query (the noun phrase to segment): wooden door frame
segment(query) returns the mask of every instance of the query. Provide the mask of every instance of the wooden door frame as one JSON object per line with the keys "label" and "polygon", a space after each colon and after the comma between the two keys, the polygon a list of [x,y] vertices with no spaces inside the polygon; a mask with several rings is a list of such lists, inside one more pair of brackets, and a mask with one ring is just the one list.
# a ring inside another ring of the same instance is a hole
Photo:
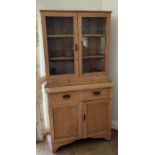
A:
{"label": "wooden door frame", "polygon": [[[111,12],[78,12],[78,40],[79,56],[79,75],[83,77],[83,76],[86,77],[95,75],[100,76],[106,76],[108,73],[108,69],[109,53],[109,49],[110,33],[110,28],[111,16]],[[107,18],[106,27],[106,42],[105,46],[106,44],[105,51],[105,72],[100,72],[84,73],[82,71],[82,45],[81,41],[82,37],[82,17],[105,17]]]}
{"label": "wooden door frame", "polygon": [[[75,51],[75,48],[74,48],[77,43],[78,45],[77,26],[77,12],[72,11],[74,12],[69,11],[71,12],[67,12],[51,11],[42,10],[40,11],[41,15],[42,31],[43,39],[44,53],[45,61],[45,65],[46,75],[47,79],[49,79],[53,80],[58,79],[62,80],[76,77],[78,76],[78,51]],[[48,50],[47,37],[46,21],[46,17],[49,17],[47,16],[52,17],[73,17],[73,32],[74,30],[73,37],[74,35],[73,40],[74,58],[74,73],[72,74],[68,74],[64,75],[66,74],[56,75],[50,75],[49,70]]]}

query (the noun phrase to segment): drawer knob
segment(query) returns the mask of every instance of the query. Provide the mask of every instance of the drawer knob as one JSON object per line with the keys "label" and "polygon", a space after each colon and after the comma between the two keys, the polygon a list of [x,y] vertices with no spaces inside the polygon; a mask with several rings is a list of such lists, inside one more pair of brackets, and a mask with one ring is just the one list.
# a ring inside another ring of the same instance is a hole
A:
{"label": "drawer knob", "polygon": [[69,99],[71,96],[67,94],[68,95],[63,95],[64,100],[65,99]]}
{"label": "drawer knob", "polygon": [[99,91],[94,91],[93,94],[97,96],[101,94],[101,92]]}

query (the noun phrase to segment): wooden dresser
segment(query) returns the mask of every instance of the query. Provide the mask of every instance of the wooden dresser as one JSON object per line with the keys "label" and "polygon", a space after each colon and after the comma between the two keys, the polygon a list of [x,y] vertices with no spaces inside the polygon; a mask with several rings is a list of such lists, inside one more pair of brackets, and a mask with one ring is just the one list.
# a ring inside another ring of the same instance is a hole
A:
{"label": "wooden dresser", "polygon": [[111,135],[111,121],[112,87],[112,83],[108,77],[108,69],[110,29],[111,11],[48,11],[42,10],[41,13],[42,29],[44,49],[46,73],[46,91],[48,95],[49,111],[51,133],[53,152],[54,152],[61,146],[72,142],[76,140],[89,137],[94,138],[103,138],[110,139]]}

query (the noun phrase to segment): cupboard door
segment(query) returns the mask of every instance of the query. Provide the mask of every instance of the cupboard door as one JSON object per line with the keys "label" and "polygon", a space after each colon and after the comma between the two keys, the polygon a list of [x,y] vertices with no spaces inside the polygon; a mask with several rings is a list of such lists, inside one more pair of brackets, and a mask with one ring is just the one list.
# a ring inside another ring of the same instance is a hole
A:
{"label": "cupboard door", "polygon": [[106,72],[106,67],[108,44],[108,39],[109,35],[108,31],[109,23],[109,17],[108,19],[109,14],[103,13],[78,13],[78,19],[79,33],[79,37],[80,65],[80,74],[88,75],[91,74],[102,73],[102,74]]}
{"label": "cupboard door", "polygon": [[90,136],[97,135],[99,133],[101,133],[107,130],[108,129],[109,121],[108,123],[109,119],[108,117],[109,111],[109,105],[108,100],[91,100],[93,101],[89,101],[85,102],[85,116],[86,114],[85,119],[85,134],[86,136]]}
{"label": "cupboard door", "polygon": [[81,137],[82,127],[81,128],[82,123],[81,114],[81,103],[77,102],[68,103],[55,105],[53,105],[52,109],[53,117],[54,135],[54,137],[55,141],[59,142],[60,141],[67,140],[76,139]]}
{"label": "cupboard door", "polygon": [[77,62],[77,58],[78,56],[76,50],[77,50],[76,45],[77,47],[77,13],[55,12],[45,12],[42,14],[44,37],[44,48],[45,52],[46,68],[47,75],[50,76],[54,77],[66,75],[73,75],[78,74]]}

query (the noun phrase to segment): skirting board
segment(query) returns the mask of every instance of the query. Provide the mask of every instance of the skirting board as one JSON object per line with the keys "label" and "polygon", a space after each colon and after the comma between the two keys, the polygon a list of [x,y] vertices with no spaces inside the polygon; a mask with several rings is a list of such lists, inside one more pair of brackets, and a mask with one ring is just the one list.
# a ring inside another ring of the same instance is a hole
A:
{"label": "skirting board", "polygon": [[112,120],[112,128],[118,130],[118,121]]}

